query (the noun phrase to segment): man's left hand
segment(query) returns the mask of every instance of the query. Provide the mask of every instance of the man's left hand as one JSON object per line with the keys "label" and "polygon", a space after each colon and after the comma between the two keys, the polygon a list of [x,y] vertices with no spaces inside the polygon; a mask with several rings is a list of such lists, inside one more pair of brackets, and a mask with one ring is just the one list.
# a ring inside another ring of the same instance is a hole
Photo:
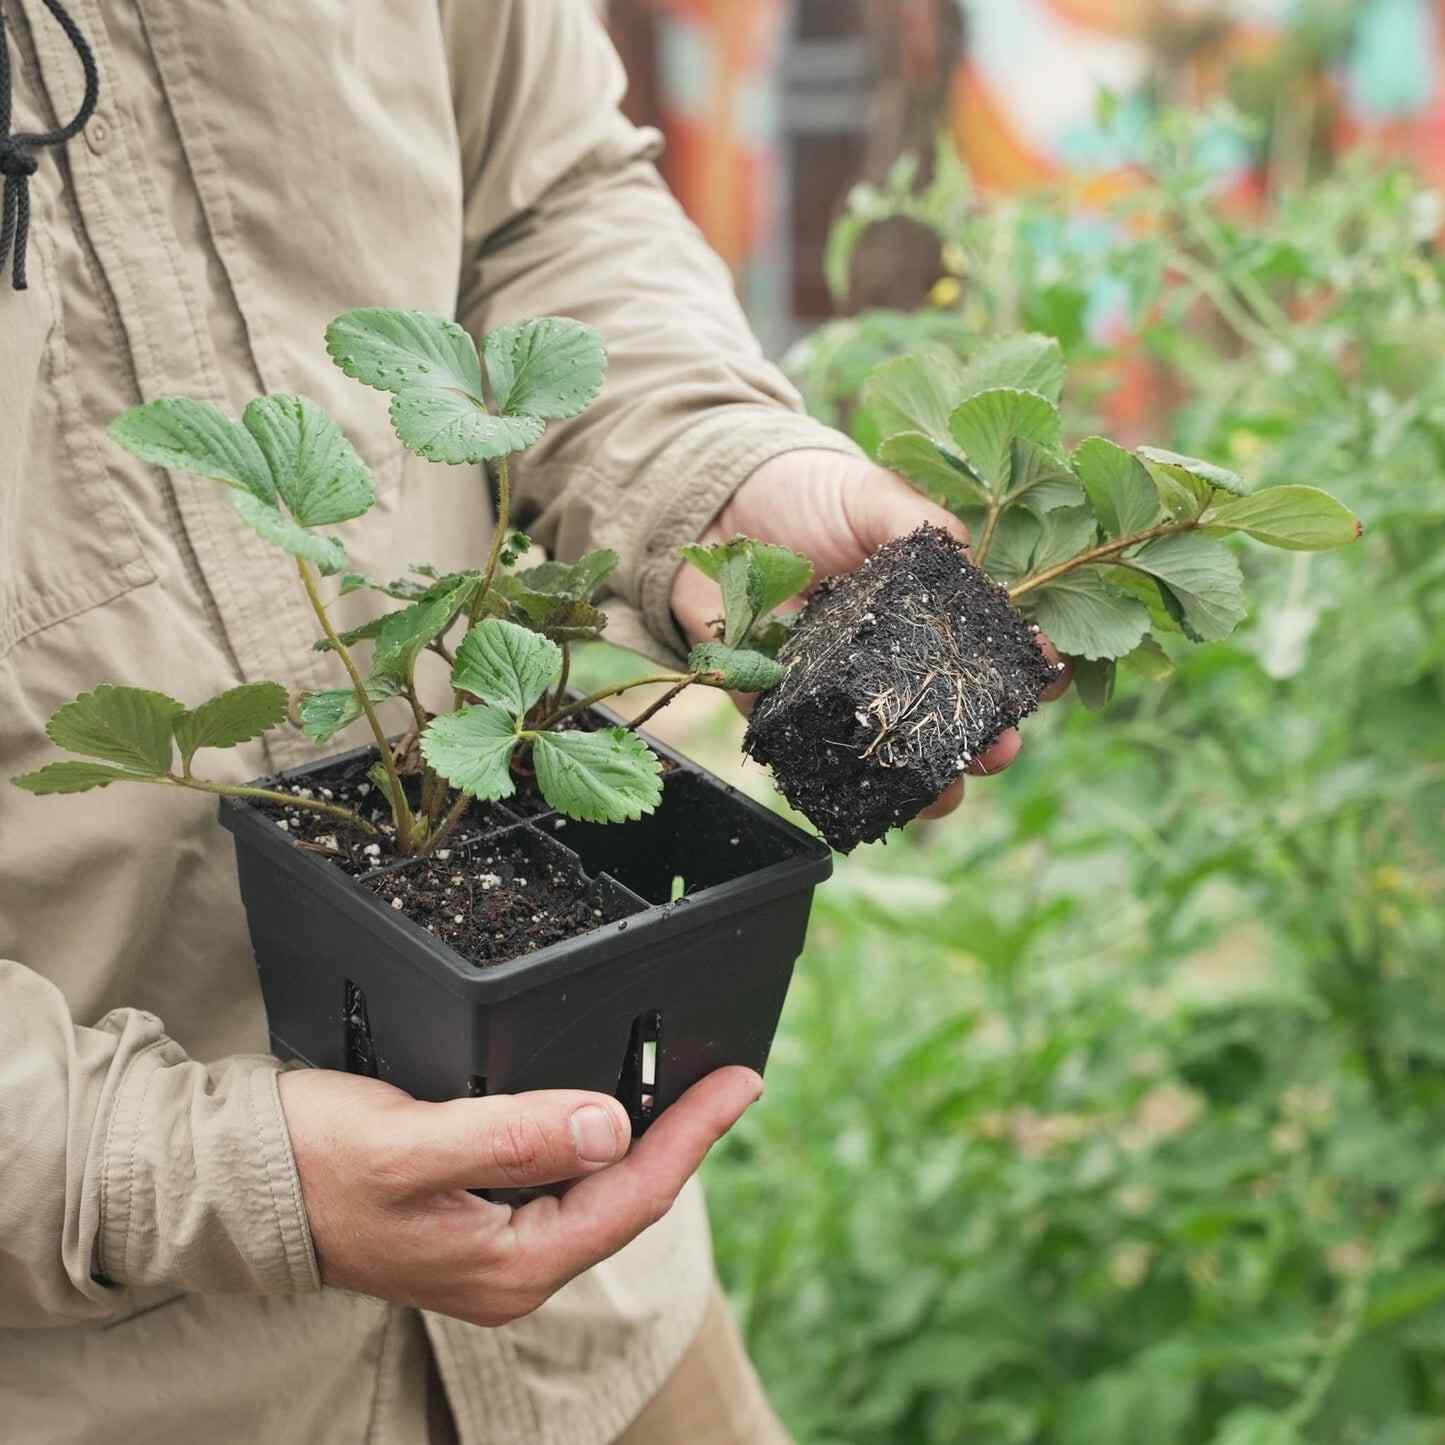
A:
{"label": "man's left hand", "polygon": [[[957,518],[919,494],[898,476],[867,461],[836,452],[804,450],[779,455],[756,470],[712,522],[700,540],[705,545],[741,535],[785,546],[812,559],[818,579],[853,571],[884,543],[932,523],[968,545],[968,530]],[[673,584],[672,611],[690,642],[708,641],[721,608],[718,587],[695,568],[684,565]],[[969,766],[973,774],[993,774],[1008,766],[1021,750],[1019,731],[1010,727]],[[963,800],[964,784],[960,778],[924,815],[936,817],[951,811]],[[1043,694],[1047,701],[1061,696],[1070,684],[1067,670]],[[1043,638],[1039,644],[1052,661],[1059,658]]]}

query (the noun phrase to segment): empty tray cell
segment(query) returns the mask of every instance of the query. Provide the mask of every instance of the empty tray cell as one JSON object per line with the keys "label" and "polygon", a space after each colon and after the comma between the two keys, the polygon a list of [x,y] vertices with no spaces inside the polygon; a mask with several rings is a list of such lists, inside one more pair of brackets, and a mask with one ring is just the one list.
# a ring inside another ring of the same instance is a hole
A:
{"label": "empty tray cell", "polygon": [[756,804],[730,789],[725,795],[718,786],[680,768],[666,778],[662,801],[653,813],[623,825],[601,825],[554,817],[535,824],[574,850],[590,873],[607,872],[652,904],[666,904],[680,893],[689,896],[804,854],[808,841]]}

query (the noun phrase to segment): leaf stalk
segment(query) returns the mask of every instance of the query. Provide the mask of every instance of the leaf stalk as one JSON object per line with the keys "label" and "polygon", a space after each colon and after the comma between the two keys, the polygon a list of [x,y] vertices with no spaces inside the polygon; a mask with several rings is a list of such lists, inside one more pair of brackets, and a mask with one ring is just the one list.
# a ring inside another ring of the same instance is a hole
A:
{"label": "leaf stalk", "polygon": [[392,794],[392,808],[397,824],[399,845],[404,853],[410,851],[415,830],[415,823],[387,737],[366,689],[365,683],[349,650],[338,636],[319,591],[316,575],[305,559],[297,557],[297,568],[311,604],[328,640],[342,662],[350,678],[359,703],[371,729]]}

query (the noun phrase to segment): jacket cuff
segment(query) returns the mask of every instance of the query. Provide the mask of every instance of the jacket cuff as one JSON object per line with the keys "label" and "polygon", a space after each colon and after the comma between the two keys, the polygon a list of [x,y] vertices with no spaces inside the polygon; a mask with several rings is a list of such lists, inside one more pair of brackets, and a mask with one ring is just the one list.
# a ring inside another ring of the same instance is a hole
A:
{"label": "jacket cuff", "polygon": [[283,1065],[273,1058],[239,1056],[211,1068],[190,1060],[172,1040],[163,1038],[134,1057],[119,1088],[107,1124],[103,1154],[97,1263],[106,1281],[128,1287],[165,1286],[201,1293],[279,1294],[317,1292],[321,1283],[277,1083]]}
{"label": "jacket cuff", "polygon": [[[768,405],[748,403],[719,408],[688,429],[649,464],[648,471],[673,489],[665,494],[654,521],[644,536],[634,583],[638,610],[649,633],[671,654],[686,656],[690,647],[672,615],[670,602],[673,580],[682,563],[677,549],[696,540],[736,491],[760,466],[780,455],[797,450],[826,450],[862,459],[866,455],[851,439],[811,418]],[[687,485],[674,484],[674,479],[686,479]]]}

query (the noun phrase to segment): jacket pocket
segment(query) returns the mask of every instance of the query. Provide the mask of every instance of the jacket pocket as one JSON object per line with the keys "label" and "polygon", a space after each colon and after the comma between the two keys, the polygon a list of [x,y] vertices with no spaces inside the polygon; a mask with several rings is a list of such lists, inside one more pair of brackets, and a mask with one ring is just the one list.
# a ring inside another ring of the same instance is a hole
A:
{"label": "jacket pocket", "polygon": [[28,257],[29,289],[21,293],[0,285],[0,529],[0,658],[4,658],[22,638],[156,579],[132,523],[107,472],[102,451],[103,439],[84,415],[68,349],[50,242],[44,224],[32,224]]}

